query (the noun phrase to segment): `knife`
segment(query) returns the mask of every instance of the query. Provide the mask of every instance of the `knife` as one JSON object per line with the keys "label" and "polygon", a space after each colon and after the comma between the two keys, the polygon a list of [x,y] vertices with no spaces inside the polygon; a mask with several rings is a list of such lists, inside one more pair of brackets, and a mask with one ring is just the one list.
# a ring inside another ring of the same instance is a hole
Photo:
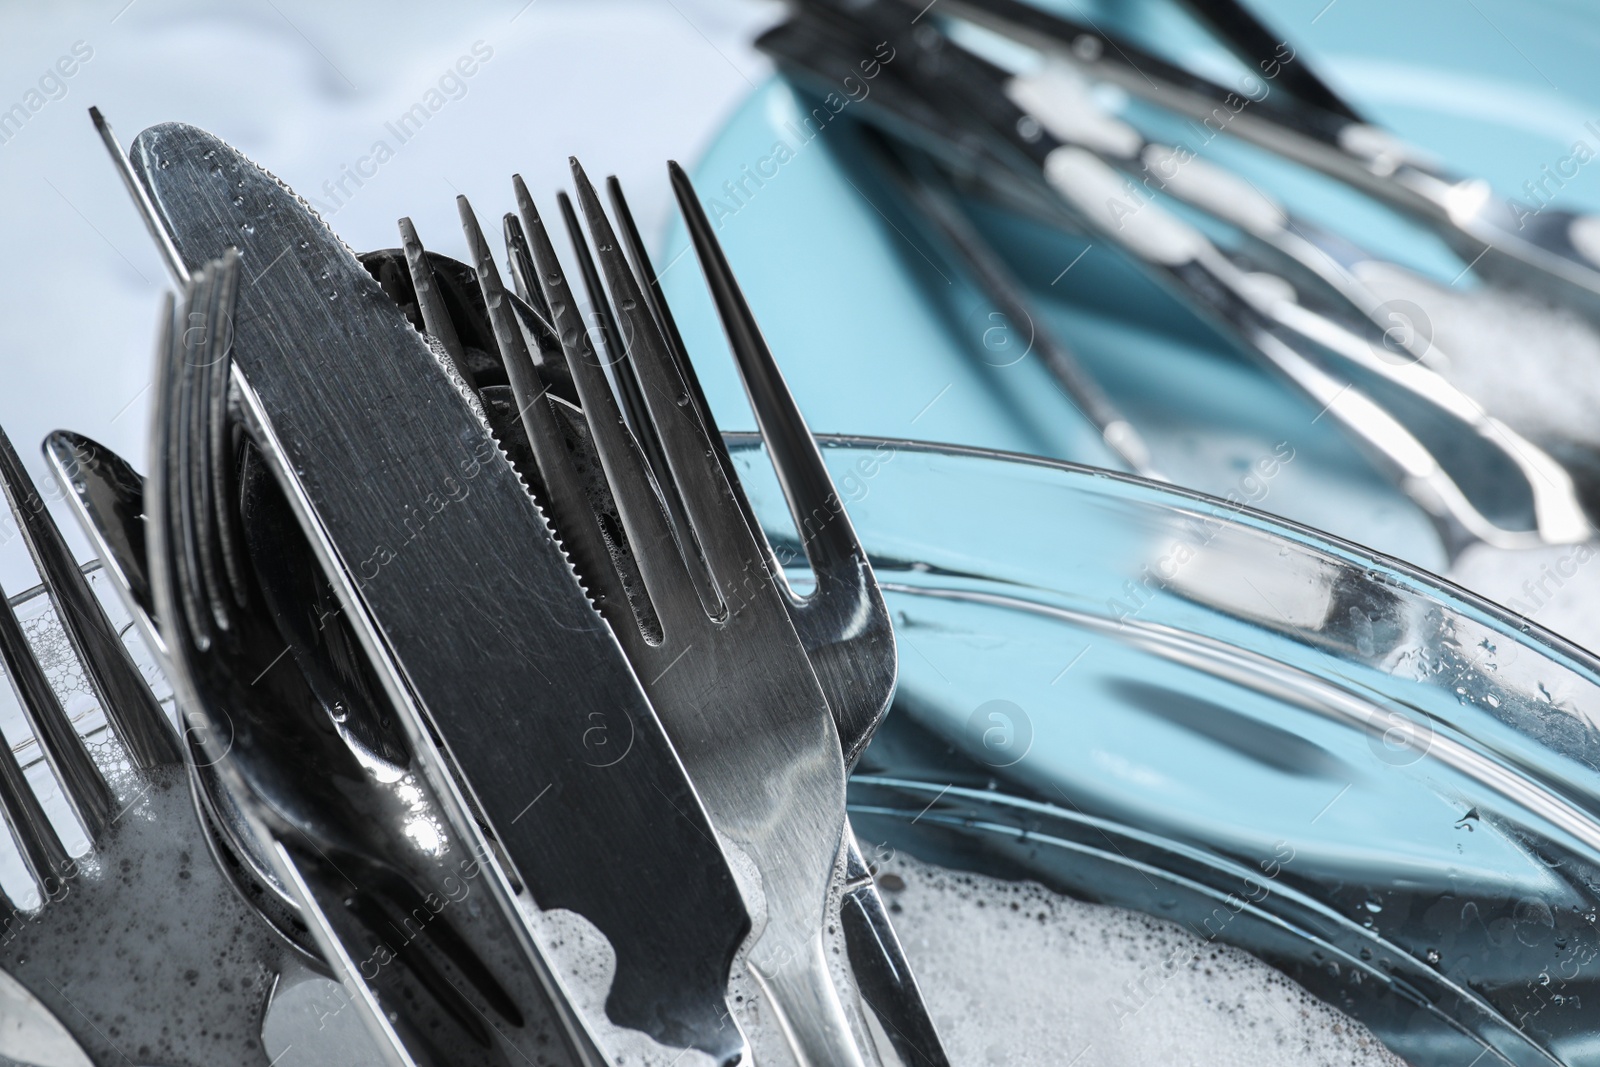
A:
{"label": "knife", "polygon": [[[731,873],[696,794],[610,630],[589,603],[541,512],[481,420],[444,374],[430,349],[355,256],[293,192],[218,137],[174,122],[147,129],[133,143],[132,168],[163,231],[190,270],[234,246],[243,255],[244,279],[235,316],[236,388],[268,459],[394,702],[439,794],[455,797],[465,839],[484,844],[457,789],[470,790],[493,838],[541,910],[570,909],[597,927],[616,953],[616,972],[606,1005],[611,1020],[673,1046],[699,1048],[726,1064],[743,1056],[744,1038],[727,1013],[726,992],[732,958],[750,925]],[[309,309],[292,322],[269,313],[279,301]]]}

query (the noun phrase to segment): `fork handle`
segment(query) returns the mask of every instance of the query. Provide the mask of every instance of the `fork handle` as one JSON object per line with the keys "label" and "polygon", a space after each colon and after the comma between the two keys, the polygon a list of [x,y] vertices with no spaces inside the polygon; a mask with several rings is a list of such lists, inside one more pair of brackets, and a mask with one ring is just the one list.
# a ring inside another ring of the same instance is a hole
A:
{"label": "fork handle", "polygon": [[850,966],[863,1003],[878,1017],[889,1040],[907,1067],[950,1067],[950,1063],[921,992],[854,832],[847,829],[847,889],[842,900],[841,919]]}
{"label": "fork handle", "polygon": [[820,929],[789,958],[782,961],[769,973],[758,964],[750,968],[766,993],[800,1067],[867,1067],[878,1064],[877,1057],[859,1048],[831,972],[826,949]]}

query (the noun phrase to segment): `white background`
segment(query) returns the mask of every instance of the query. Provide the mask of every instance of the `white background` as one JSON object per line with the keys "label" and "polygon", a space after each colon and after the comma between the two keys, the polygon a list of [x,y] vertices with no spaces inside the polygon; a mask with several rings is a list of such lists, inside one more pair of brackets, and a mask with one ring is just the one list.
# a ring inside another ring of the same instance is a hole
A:
{"label": "white background", "polygon": [[[396,218],[409,214],[428,246],[465,259],[454,199],[465,193],[488,221],[511,206],[510,174],[520,171],[541,200],[566,184],[566,157],[577,154],[595,178],[614,172],[622,178],[647,239],[657,239],[669,199],[664,160],[692,161],[743,96],[771,70],[749,42],[781,13],[770,3],[705,0],[520,0],[476,5],[254,0],[226,6],[169,0],[112,0],[107,3],[10,5],[0,15],[0,112],[19,102],[81,40],[94,54],[0,149],[0,279],[0,421],[38,480],[45,477],[38,444],[51,429],[70,428],[95,438],[144,470],[154,334],[167,276],[86,116],[89,105],[101,107],[125,145],[143,128],[169,119],[194,123],[221,136],[305,195],[331,206],[322,187],[363,156],[394,122],[481,40],[493,55],[374,176],[327,217],[356,250],[396,246]],[[0,584],[13,595],[37,581],[8,513],[0,522]],[[82,559],[90,555],[69,514],[58,503],[53,510]]]}

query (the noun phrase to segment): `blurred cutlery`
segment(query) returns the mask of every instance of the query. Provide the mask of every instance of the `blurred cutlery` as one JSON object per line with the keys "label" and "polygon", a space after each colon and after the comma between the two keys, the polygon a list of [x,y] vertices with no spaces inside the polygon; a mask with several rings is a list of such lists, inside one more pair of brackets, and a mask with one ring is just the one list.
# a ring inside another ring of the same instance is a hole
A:
{"label": "blurred cutlery", "polygon": [[[1325,92],[1309,89],[1309,79],[1293,72],[1300,59],[1288,43],[1276,38],[1270,55],[1256,60],[1264,82],[1287,77],[1288,91],[1249,97],[1175,65],[1122,38],[1108,38],[1093,27],[1022,0],[946,0],[941,10],[1046,50],[1127,91],[1199,122],[1213,119],[1219,108],[1227,110],[1227,132],[1363,190],[1433,230],[1474,270],[1512,285],[1537,290],[1574,304],[1592,317],[1600,314],[1600,217],[1499,197],[1485,180],[1453,174],[1429,155],[1359,118],[1357,111],[1319,80]],[[1210,21],[1233,44],[1249,34],[1248,54],[1256,54],[1273,35],[1269,29],[1244,27],[1240,5],[1207,0],[1194,6],[1212,9]],[[912,12],[922,4],[906,3]]]}
{"label": "blurred cutlery", "polygon": [[[922,147],[970,169],[1002,168],[1026,177],[1055,192],[1058,213],[1090,234],[1115,244],[1285,380],[1343,426],[1374,463],[1433,520],[1451,557],[1480,542],[1507,549],[1586,541],[1592,532],[1566,471],[1554,462],[1530,462],[1496,430],[1489,438],[1472,431],[1469,440],[1497,445],[1515,473],[1515,482],[1466,483],[1496,507],[1505,508],[1508,483],[1518,489],[1532,512],[1533,529],[1507,528],[1488,518],[1431,450],[1402,422],[1349,381],[1342,382],[1326,369],[1330,354],[1372,356],[1362,340],[1302,307],[1283,280],[1243,270],[1197,229],[1152,201],[1127,209],[1125,179],[1093,151],[1060,141],[1049,128],[1007,97],[993,69],[926,27],[908,33],[902,5],[881,1],[853,6],[848,16],[828,2],[816,7],[822,22],[803,17],[766,34],[759,43],[803,79],[821,85],[837,79],[850,65],[839,53],[840,40],[860,42],[885,37],[894,43],[897,65],[885,67],[861,113],[870,119],[892,105],[891,133],[915,136]],[[927,123],[928,109],[898,106],[906,93],[927,98],[938,124]]]}

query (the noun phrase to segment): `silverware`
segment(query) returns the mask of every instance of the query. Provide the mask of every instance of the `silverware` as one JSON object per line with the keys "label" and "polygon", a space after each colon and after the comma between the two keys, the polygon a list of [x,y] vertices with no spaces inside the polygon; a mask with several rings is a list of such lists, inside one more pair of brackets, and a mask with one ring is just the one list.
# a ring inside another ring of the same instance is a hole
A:
{"label": "silverware", "polygon": [[[820,585],[809,598],[786,598],[838,722],[841,746],[853,763],[888,707],[895,676],[892,631],[868,565],[846,527],[827,526],[828,559],[814,559]],[[860,850],[851,840],[844,920],[853,971],[907,1063],[943,1063],[937,1038]],[[492,300],[504,300],[531,329],[523,329],[523,341],[540,351],[540,373],[552,395],[571,396],[571,383],[551,360],[559,345],[542,292],[521,221],[507,214],[505,231],[518,294],[503,292],[474,214],[462,210],[469,245],[488,279],[483,286]],[[416,305],[421,320],[440,322],[454,337],[487,338],[493,329],[463,311],[453,317],[446,304],[464,308],[466,293],[457,291],[472,268],[423,249],[413,227],[401,223],[402,253],[415,292],[406,292],[387,262],[377,270],[388,292],[403,306]],[[686,356],[619,183],[612,177],[607,184],[622,243],[637,275],[648,282],[642,289],[683,378],[751,528],[758,531]],[[563,210],[602,338],[620,334],[574,214]],[[810,502],[802,505],[799,486],[795,503],[806,515],[832,513],[837,499],[815,468],[796,472],[805,480]],[[557,411],[574,411],[568,442],[580,467],[596,468],[600,461],[575,409],[558,404]],[[624,541],[606,546],[625,586],[638,584],[638,570]],[[584,486],[593,508],[614,517],[615,510],[605,486]],[[644,448],[661,449],[646,411],[644,422],[629,421]],[[640,395],[624,353],[618,364],[618,393]],[[665,503],[670,515],[684,515],[682,498],[673,493]],[[497,406],[496,385],[477,389],[487,407]],[[775,406],[794,411],[780,380]],[[514,455],[521,450],[509,430],[501,441]],[[598,603],[630,603],[613,592],[597,599]],[[606,586],[608,574],[590,580],[592,588]],[[538,478],[537,464],[529,454],[531,477]],[[376,258],[388,253],[369,253],[365,258],[371,268]],[[569,550],[581,555],[584,546],[569,541]],[[774,559],[771,572],[782,578]]]}
{"label": "silverware", "polygon": [[[607,615],[642,679],[716,826],[754,864],[760,876],[759,897],[765,919],[746,951],[749,970],[768,995],[797,1058],[805,1064],[863,1064],[868,1057],[834,984],[824,940],[829,891],[841,853],[844,829],[844,770],[839,738],[826,699],[713,448],[689,403],[689,396],[595,191],[574,160],[574,181],[619,332],[605,351],[617,374],[634,374],[668,467],[650,473],[605,376],[540,216],[520,179],[513,179],[528,249],[646,595],[637,606],[614,601]],[[675,531],[654,485],[680,495],[689,528]],[[717,599],[706,604],[693,572],[691,538],[703,557]],[[595,542],[586,553],[610,566],[607,545]],[[588,536],[581,525],[569,537]]]}
{"label": "silverware", "polygon": [[[615,640],[589,604],[527,489],[447,370],[354,256],[287,189],[223,142],[199,130],[170,123],[147,131],[134,142],[134,170],[185,262],[193,264],[232,245],[240,248],[252,282],[239,293],[233,378],[249,425],[335,590],[340,606],[376,669],[454,832],[475,851],[491,847],[458,790],[470,789],[491,836],[541,909],[570,909],[597,925],[617,953],[617,972],[606,1007],[614,1022],[729,1060],[743,1052],[743,1038],[726,1019],[727,968],[749,920],[697,798]],[[509,908],[510,888],[494,869],[495,901]],[[571,1041],[589,1043],[576,1016],[564,1022]],[[674,893],[640,896],[638,884],[673,884]],[[520,920],[515,939],[534,958]]]}
{"label": "silverware", "polygon": [[1250,281],[1246,293],[1270,319],[1313,345],[1306,354],[1325,357],[1405,425],[1476,502],[1487,502],[1491,514],[1531,512],[1534,526],[1548,544],[1586,540],[1593,531],[1570,473],[1549,454],[1494,417],[1429,366],[1449,359],[1429,339],[1396,324],[1390,308],[1360,280],[1354,269],[1367,257],[1347,242],[1289,211],[1246,180],[1187,151],[1149,142],[1134,128],[1102,110],[1092,98],[1085,79],[1064,63],[1049,63],[1040,71],[1018,76],[972,56],[1015,101],[1067,144],[1080,146],[1126,174],[1144,192],[1126,195],[1133,212],[1156,206],[1139,200],[1163,192],[1236,230],[1239,250],[1216,250]]}
{"label": "silverware", "polygon": [[[514,910],[497,903],[486,855],[471,853],[403,743],[369,744],[396,716],[339,614],[325,609],[313,619],[346,653],[346,662],[333,668],[291,643],[306,632],[283,616],[316,607],[316,561],[261,457],[229,426],[231,352],[239,257],[232,251],[194,273],[167,338],[160,369],[149,511],[151,583],[181,708],[209,727],[204,746],[228,788],[273,847],[274,864],[299,901],[302,914],[378,1043],[396,1064],[512,1064],[540,1055],[567,1064],[604,1062],[571,1035],[562,1000],[538,955],[519,934]],[[284,301],[276,313],[291,314],[295,305]]]}
{"label": "silverware", "polygon": [[[170,678],[172,671],[151,598],[146,553],[143,478],[122,457],[95,441],[69,431],[55,431],[47,437],[43,447],[49,467],[101,561],[104,573],[127,611],[161,675]],[[311,959],[319,952],[298,915],[298,903],[273,869],[269,844],[257,836],[233,797],[223,787],[216,768],[209,759],[185,761],[200,808],[200,822],[219,866],[238,890],[283,937]]]}
{"label": "silverware", "polygon": [[[134,700],[130,715],[101,704],[113,731],[99,742],[104,753],[98,765],[64,709],[10,604],[0,605],[0,655],[49,763],[69,771],[57,780],[90,839],[90,853],[72,858],[33,792],[10,742],[0,742],[0,807],[39,894],[39,903],[27,906],[1,898],[0,966],[52,1013],[95,1064],[159,1063],[172,1067],[268,1064],[260,1036],[265,1010],[280,974],[311,963],[260,919],[242,886],[213,859],[210,836],[195,805],[176,731],[156,702],[72,558],[9,442],[0,432],[0,461],[14,512],[36,549],[43,579],[65,629],[71,612],[78,631],[73,644],[98,692]],[[122,744],[118,722],[143,743],[144,760]]]}
{"label": "silverware", "polygon": [[[1236,91],[1170,63],[1124,39],[1107,37],[1090,25],[1019,0],[947,0],[943,13],[969,20],[1048,51],[1129,92],[1196,121],[1214,121],[1218,107],[1227,110],[1227,132],[1331,176],[1376,197],[1437,233],[1473,269],[1516,286],[1539,290],[1578,306],[1590,315],[1600,314],[1600,217],[1498,197],[1486,181],[1451,173],[1434,159],[1385,130],[1360,120],[1347,102],[1304,96],[1305,80],[1289,92],[1273,92],[1269,83],[1287,77],[1293,85],[1301,58],[1282,39],[1273,40],[1262,76]],[[1228,4],[1235,29],[1238,7]],[[922,4],[907,3],[912,13]]]}
{"label": "silverware", "polygon": [[[814,589],[805,597],[796,596],[741,489],[738,493],[752,532],[768,556],[769,567],[835,717],[847,765],[853,767],[891,706],[898,671],[893,627],[884,597],[813,437],[778,368],[686,172],[675,163],[668,164],[675,194],[700,262],[815,581]],[[883,1023],[886,1034],[906,1065],[945,1066],[949,1061],[854,832],[846,826],[846,884],[841,913],[852,971],[863,999]],[[647,291],[677,366],[726,472],[733,466],[666,305],[652,285]],[[656,279],[615,178],[607,186],[637,275]]]}
{"label": "silverware", "polygon": [[[1093,151],[1058,140],[1044,124],[1007,98],[992,69],[934,32],[907,33],[900,4],[878,4],[853,7],[849,15],[822,4],[824,24],[801,19],[767,33],[759,43],[806,79],[837,77],[839,34],[857,42],[882,35],[895,42],[897,66],[883,71],[861,113],[869,118],[889,106],[896,88],[928,97],[937,121],[898,107],[889,132],[913,133],[924,146],[972,169],[1003,168],[1036,181],[1056,195],[1058,216],[1129,253],[1135,262],[1190,304],[1347,430],[1377,466],[1432,519],[1452,557],[1478,542],[1513,549],[1586,540],[1592,532],[1565,470],[1552,461],[1530,465],[1519,449],[1501,444],[1504,433],[1467,431],[1472,441],[1486,441],[1508,455],[1532,512],[1533,529],[1510,529],[1488,518],[1436,455],[1409,428],[1350,381],[1341,382],[1326,366],[1329,349],[1378,362],[1358,337],[1302,307],[1278,280],[1243,270],[1199,231],[1155,203],[1145,202],[1134,212],[1117,209],[1126,193],[1123,177]],[[1485,500],[1501,507],[1504,494],[1494,484]]]}
{"label": "silverware", "polygon": [[1273,79],[1282,90],[1306,105],[1353,122],[1364,122],[1359,112],[1318,75],[1310,62],[1290,48],[1282,36],[1274,33],[1238,0],[1182,0],[1182,4],[1209,29],[1245,64],[1264,73],[1273,72]]}
{"label": "silverware", "polygon": [[137,766],[144,768],[180,762],[183,753],[172,725],[135,665],[127,648],[116,634],[7,436],[0,430],[0,482],[35,565],[44,582],[60,622],[117,737]]}
{"label": "silverware", "polygon": [[897,186],[962,270],[1012,330],[1029,329],[1031,345],[1070,403],[1097,429],[1106,445],[1130,472],[1158,480],[1167,480],[1156,470],[1144,439],[1079,361],[1069,347],[1033,308],[1021,282],[959,207],[949,180],[932,165],[895,159],[887,148],[878,154],[884,167],[896,180]]}

